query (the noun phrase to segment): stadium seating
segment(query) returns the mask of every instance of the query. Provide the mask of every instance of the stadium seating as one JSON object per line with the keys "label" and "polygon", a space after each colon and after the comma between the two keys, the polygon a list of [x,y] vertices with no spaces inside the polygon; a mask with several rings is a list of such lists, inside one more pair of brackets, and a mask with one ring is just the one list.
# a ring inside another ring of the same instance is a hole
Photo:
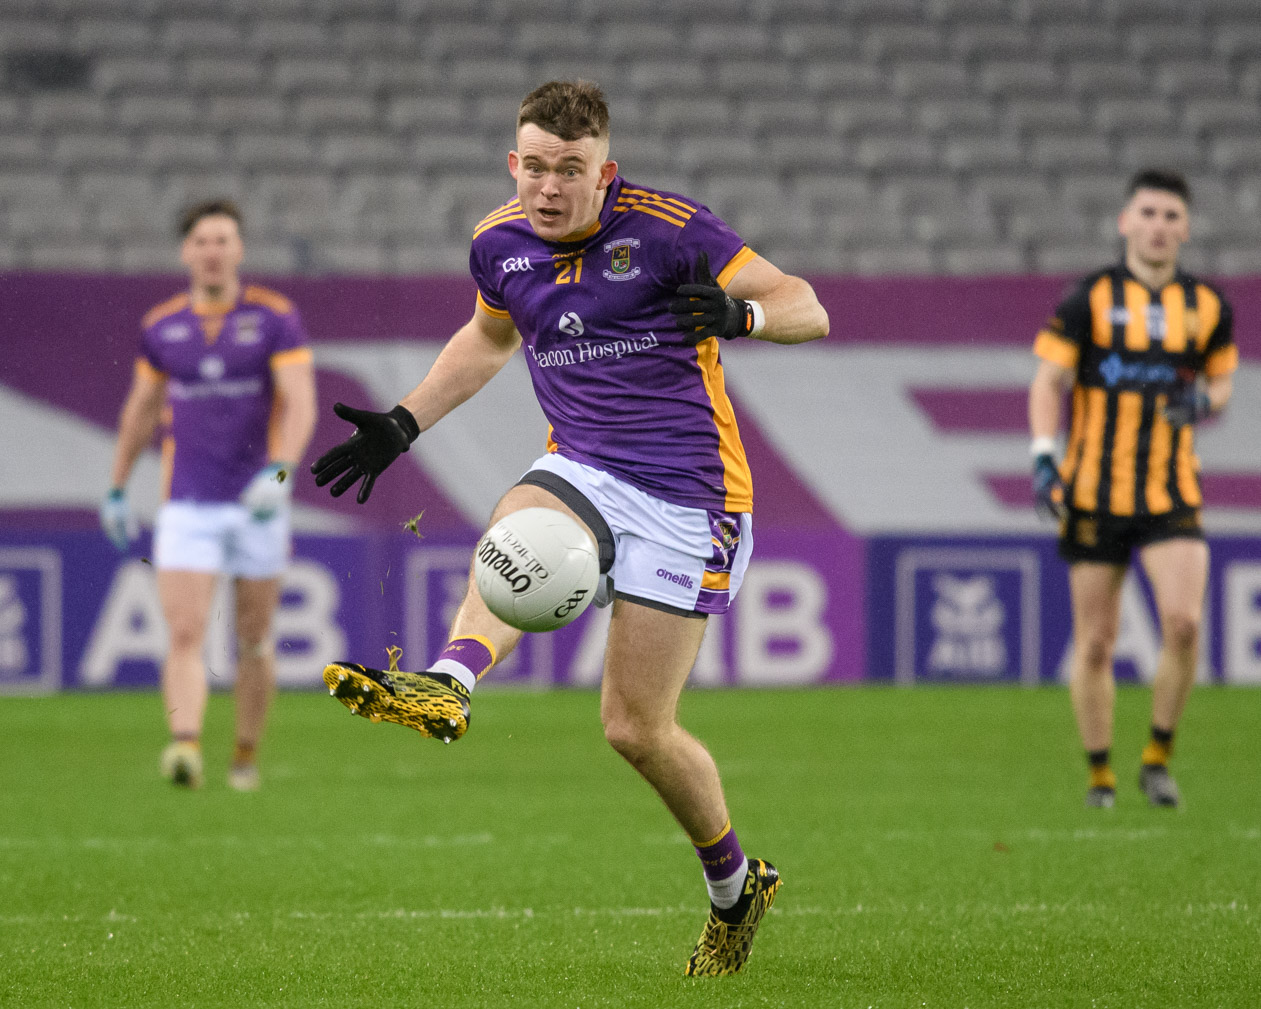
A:
{"label": "stadium seating", "polygon": [[[1205,269],[1225,273],[1258,269],[1258,164],[1261,154],[1261,31],[1255,0],[767,0],[742,0],[722,22],[693,4],[539,0],[516,20],[498,0],[318,0],[5,0],[0,21],[0,269],[156,269],[171,266],[173,221],[181,202],[220,193],[242,198],[251,217],[251,257],[257,269],[348,272],[464,270],[471,226],[513,192],[504,166],[516,103],[528,88],[552,76],[595,76],[607,90],[614,115],[614,153],[634,181],[682,189],[727,217],[769,258],[799,271],[1073,272],[1116,253],[1111,224],[1127,174],[1152,162],[1180,167],[1197,182],[1197,254]],[[23,55],[51,52],[87,57],[82,75],[45,81],[18,71]]]}

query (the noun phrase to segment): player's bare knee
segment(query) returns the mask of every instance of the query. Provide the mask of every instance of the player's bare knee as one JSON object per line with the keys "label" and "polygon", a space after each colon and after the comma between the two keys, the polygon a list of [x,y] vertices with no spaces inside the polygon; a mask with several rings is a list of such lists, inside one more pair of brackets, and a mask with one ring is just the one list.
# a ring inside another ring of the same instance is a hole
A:
{"label": "player's bare knee", "polygon": [[274,648],[274,639],[270,633],[254,634],[246,633],[237,635],[237,654],[240,659],[260,659],[269,657],[272,653]]}
{"label": "player's bare knee", "polygon": [[1078,668],[1087,673],[1110,674],[1116,633],[1097,633],[1095,634],[1082,634],[1077,637],[1075,649]]}
{"label": "player's bare knee", "polygon": [[648,760],[660,749],[662,734],[654,727],[632,718],[615,717],[604,719],[604,736],[614,750],[630,763],[637,767]]}
{"label": "player's bare knee", "polygon": [[1199,634],[1199,614],[1191,611],[1170,611],[1161,614],[1161,627],[1162,637],[1165,647],[1174,651],[1185,652],[1193,652],[1197,649]]}

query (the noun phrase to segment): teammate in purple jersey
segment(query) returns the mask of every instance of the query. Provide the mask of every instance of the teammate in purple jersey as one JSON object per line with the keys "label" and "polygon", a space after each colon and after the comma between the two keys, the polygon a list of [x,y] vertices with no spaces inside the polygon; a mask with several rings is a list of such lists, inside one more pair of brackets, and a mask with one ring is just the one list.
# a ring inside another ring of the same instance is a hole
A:
{"label": "teammate in purple jersey", "polygon": [[215,199],[190,208],[181,220],[181,260],[190,275],[190,289],[153,308],[144,318],[141,351],[121,417],[110,490],[100,510],[104,531],[124,552],[135,531],[124,489],[130,470],[162,420],[167,428],[163,441],[164,499],[155,524],[154,556],[161,602],[170,633],[170,645],[162,673],[163,694],[172,741],[162,753],[161,771],[176,784],[197,788],[203,779],[200,740],[207,688],[201,654],[218,575],[234,577],[237,650],[236,741],[228,782],[241,791],[259,787],[256,754],[274,684],[274,649],[270,631],[281,575],[289,555],[289,476],[310,440],[315,418],[312,356],[298,312],[284,296],[262,287],[242,285],[237,274],[244,253],[238,208],[230,201]]}
{"label": "teammate in purple jersey", "polygon": [[[654,788],[697,847],[711,902],[711,912],[685,971],[690,975],[731,974],[743,967],[759,922],[778,892],[779,874],[767,861],[746,858],[731,826],[717,769],[706,748],[677,723],[678,698],[699,650],[707,613],[724,613],[740,584],[752,547],[752,484],[724,384],[717,339],[752,338],[790,345],[826,336],[829,319],[808,284],[755,255],[727,226],[694,200],[627,183],[609,158],[608,109],[599,88],[584,82],[549,82],[527,96],[518,110],[516,146],[507,159],[519,196],[484,219],[475,230],[469,264],[479,289],[473,318],[452,336],[424,381],[387,414],[334,405],[337,415],[358,426],[353,436],[315,462],[316,482],[338,496],[362,479],[357,500],[365,502],[378,475],[424,431],[483,387],[522,344],[539,401],[550,424],[548,450],[495,507],[490,522],[530,506],[555,508],[583,524],[599,547],[603,582],[597,603],[613,603],[600,701],[606,738]],[[470,694],[480,676],[515,647],[522,634],[490,614],[471,580],[445,648],[425,672],[382,671],[351,663],[330,664],[323,675],[332,692],[357,714],[407,725],[449,742],[466,731]]]}

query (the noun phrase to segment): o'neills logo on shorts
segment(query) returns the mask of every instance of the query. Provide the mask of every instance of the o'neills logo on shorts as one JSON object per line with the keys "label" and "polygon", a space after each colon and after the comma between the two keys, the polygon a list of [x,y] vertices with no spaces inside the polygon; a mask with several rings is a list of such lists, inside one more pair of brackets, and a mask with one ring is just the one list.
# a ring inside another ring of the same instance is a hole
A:
{"label": "o'neills logo on shorts", "polygon": [[694,587],[694,582],[689,576],[671,572],[663,568],[658,568],[655,575],[672,583],[690,590]]}

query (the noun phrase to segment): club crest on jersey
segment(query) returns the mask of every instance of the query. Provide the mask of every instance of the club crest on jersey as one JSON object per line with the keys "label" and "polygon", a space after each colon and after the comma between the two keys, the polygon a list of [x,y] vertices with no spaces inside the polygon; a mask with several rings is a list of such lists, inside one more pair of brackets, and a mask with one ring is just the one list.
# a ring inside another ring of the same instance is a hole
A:
{"label": "club crest on jersey", "polygon": [[183,341],[189,338],[191,334],[191,330],[188,324],[183,322],[173,322],[162,327],[160,331],[160,336],[164,341],[173,342]]}
{"label": "club crest on jersey", "polygon": [[235,318],[235,324],[234,341],[239,344],[250,344],[257,343],[260,338],[260,316],[256,313],[239,314]]}
{"label": "club crest on jersey", "polygon": [[606,280],[617,281],[626,281],[636,277],[642,272],[639,267],[631,267],[631,250],[640,246],[640,240],[633,238],[614,240],[604,245],[604,252],[611,253],[610,266],[602,272]]}

